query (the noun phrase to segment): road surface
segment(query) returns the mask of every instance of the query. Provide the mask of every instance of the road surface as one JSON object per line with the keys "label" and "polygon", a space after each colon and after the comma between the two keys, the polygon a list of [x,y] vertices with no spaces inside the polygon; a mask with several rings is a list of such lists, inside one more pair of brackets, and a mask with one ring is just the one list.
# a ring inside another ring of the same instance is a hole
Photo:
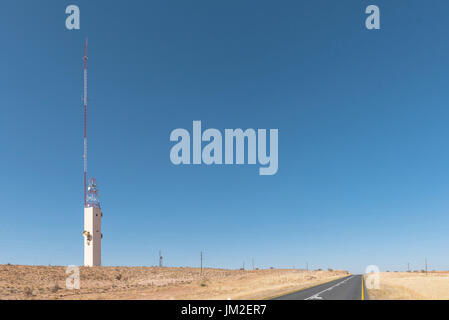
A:
{"label": "road surface", "polygon": [[367,299],[366,292],[363,281],[362,275],[353,275],[346,277],[323,284],[275,298],[272,300],[363,300]]}

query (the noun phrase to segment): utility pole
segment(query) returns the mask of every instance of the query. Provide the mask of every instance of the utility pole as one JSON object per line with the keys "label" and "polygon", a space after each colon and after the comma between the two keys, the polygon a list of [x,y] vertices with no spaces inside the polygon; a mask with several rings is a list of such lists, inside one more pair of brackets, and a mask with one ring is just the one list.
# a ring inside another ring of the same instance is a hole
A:
{"label": "utility pole", "polygon": [[427,258],[425,258],[425,266],[426,276],[428,271],[427,268]]}
{"label": "utility pole", "polygon": [[243,262],[243,270],[245,270],[245,262]]}
{"label": "utility pole", "polygon": [[252,269],[255,270],[254,257],[252,260]]}
{"label": "utility pole", "polygon": [[407,269],[409,273],[410,271],[410,263],[408,261],[408,269]]}
{"label": "utility pole", "polygon": [[307,261],[306,263],[306,270],[308,271],[309,270],[308,263]]}
{"label": "utility pole", "polygon": [[159,251],[159,267],[162,267],[163,265],[163,259],[160,249]]}
{"label": "utility pole", "polygon": [[200,261],[201,275],[203,271],[203,253],[201,250],[200,257]]}

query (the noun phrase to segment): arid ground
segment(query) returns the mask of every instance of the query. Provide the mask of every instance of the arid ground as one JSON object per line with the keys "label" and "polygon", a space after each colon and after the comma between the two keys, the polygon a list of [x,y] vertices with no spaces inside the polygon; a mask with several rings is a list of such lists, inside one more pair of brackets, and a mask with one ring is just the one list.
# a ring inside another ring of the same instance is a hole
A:
{"label": "arid ground", "polygon": [[[368,289],[368,294],[370,299],[397,300],[424,300],[429,299],[433,300],[442,299],[446,300],[449,299],[449,272],[431,272],[427,273],[417,272],[384,272],[379,274],[379,290]],[[368,286],[367,280],[365,275],[365,284]]]}
{"label": "arid ground", "polygon": [[347,271],[310,271],[279,269],[261,270],[242,270],[204,269],[202,274],[198,268],[140,267],[80,267],[80,290],[66,290],[66,267],[58,266],[38,266],[0,265],[0,299],[171,299],[264,299],[309,287],[348,275]]}

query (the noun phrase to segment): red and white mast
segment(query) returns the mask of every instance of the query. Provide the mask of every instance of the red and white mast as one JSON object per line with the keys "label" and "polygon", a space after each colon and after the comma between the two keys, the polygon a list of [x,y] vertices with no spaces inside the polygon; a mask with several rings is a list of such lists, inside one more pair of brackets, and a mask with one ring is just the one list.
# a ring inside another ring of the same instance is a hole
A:
{"label": "red and white mast", "polygon": [[84,47],[84,95],[83,99],[84,109],[84,178],[84,229],[83,234],[84,238],[84,266],[101,266],[101,240],[103,236],[101,232],[101,222],[102,216],[97,185],[96,181],[93,177],[87,183],[87,99],[87,59],[88,61],[87,52],[88,41],[86,39]]}
{"label": "red and white mast", "polygon": [[84,207],[87,207],[87,201],[86,197],[87,191],[87,59],[88,61],[87,52],[87,47],[88,43],[87,39],[86,39],[84,47],[84,93],[83,97],[84,107],[84,152],[83,156],[84,160]]}

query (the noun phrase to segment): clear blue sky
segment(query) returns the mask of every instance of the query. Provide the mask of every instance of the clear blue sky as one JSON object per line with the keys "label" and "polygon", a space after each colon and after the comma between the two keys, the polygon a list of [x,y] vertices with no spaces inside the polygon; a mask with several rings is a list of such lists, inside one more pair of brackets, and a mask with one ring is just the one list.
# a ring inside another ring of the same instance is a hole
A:
{"label": "clear blue sky", "polygon": [[[198,266],[200,250],[204,250],[206,266],[237,268],[254,258],[257,266],[292,267],[339,268],[361,273],[368,264],[376,264],[383,270],[404,270],[410,261],[412,269],[422,269],[426,256],[431,269],[449,269],[449,26],[447,1],[348,1],[120,1],[43,1],[3,0],[0,5],[1,70],[0,85],[0,263],[78,265],[83,263],[82,136],[82,70],[83,38],[89,36],[89,175],[97,178],[102,196],[103,220],[103,264],[108,265],[157,265],[157,252],[161,248],[167,266]],[[273,176],[258,176],[258,166],[174,166],[170,161],[170,132],[177,127],[191,130],[192,120],[202,120],[204,128],[279,128],[279,172]],[[364,28],[365,7],[373,3],[381,8],[381,31],[369,31]],[[81,31],[68,31],[65,27],[65,6],[78,3],[81,10]]]}

